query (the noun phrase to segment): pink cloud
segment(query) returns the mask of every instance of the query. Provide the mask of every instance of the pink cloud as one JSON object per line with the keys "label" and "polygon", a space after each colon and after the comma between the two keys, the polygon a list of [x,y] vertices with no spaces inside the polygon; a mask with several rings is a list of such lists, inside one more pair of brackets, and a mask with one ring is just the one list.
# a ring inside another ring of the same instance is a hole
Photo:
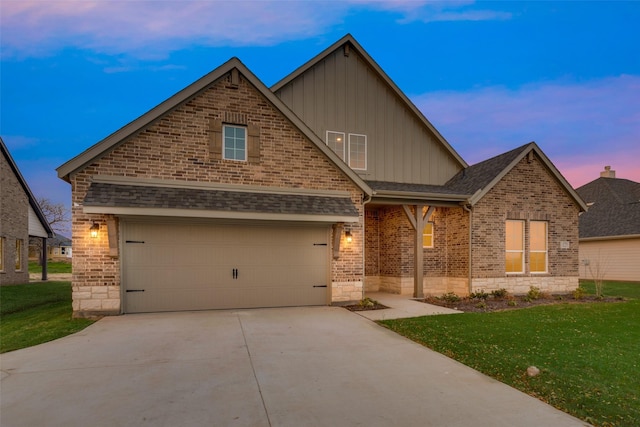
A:
{"label": "pink cloud", "polygon": [[3,55],[43,55],[60,48],[70,46],[91,49],[110,54],[127,52],[139,55],[164,55],[169,51],[194,43],[209,45],[267,45],[292,38],[297,38],[319,34],[334,23],[331,10],[345,8],[337,1],[320,10],[310,2],[228,1],[73,1],[66,0],[42,1],[25,0],[21,1],[9,0],[2,3],[1,19],[3,44]]}
{"label": "pink cloud", "polygon": [[347,15],[357,9],[364,9],[398,14],[402,23],[417,21],[427,22],[440,21],[507,19],[508,14],[486,10],[469,10],[465,8],[474,1],[374,0],[353,0],[320,2],[310,1],[227,1],[201,0],[132,1],[76,0],[4,0],[0,5],[0,23],[2,30],[3,56],[45,56],[65,47],[83,48],[109,54],[127,54],[142,58],[163,58],[170,52],[191,44],[200,44],[208,46],[269,45],[284,41],[315,36],[326,32],[333,26],[342,24]]}
{"label": "pink cloud", "polygon": [[435,92],[413,97],[414,102],[467,161],[472,164],[531,141],[536,141],[569,181],[576,187],[597,178],[606,164],[617,170],[617,177],[640,181],[640,100],[640,76],[623,75],[585,82],[550,82],[528,85],[515,89],[500,87],[479,88],[464,92]]}

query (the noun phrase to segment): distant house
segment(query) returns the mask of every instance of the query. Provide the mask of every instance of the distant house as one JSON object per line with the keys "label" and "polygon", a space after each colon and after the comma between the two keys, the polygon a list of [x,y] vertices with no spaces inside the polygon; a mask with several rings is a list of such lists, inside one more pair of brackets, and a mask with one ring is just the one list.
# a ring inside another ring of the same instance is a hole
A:
{"label": "distant house", "polygon": [[640,281],[640,183],[615,177],[615,171],[611,170],[610,166],[606,166],[599,178],[584,185],[576,190],[588,206],[588,211],[582,214],[579,221],[579,244],[580,278],[592,279],[598,268],[607,280]]}
{"label": "distant house", "polygon": [[121,313],[333,304],[359,300],[369,292],[381,291],[416,296],[454,292],[460,294],[504,288],[514,293],[526,293],[532,285],[549,292],[569,292],[578,286],[578,214],[587,207],[536,143],[529,143],[470,167],[351,35],[347,35],[269,88],[235,57],[58,168],[58,176],[71,184],[74,259],[73,306],[75,317]]}
{"label": "distant house", "polygon": [[[38,204],[2,139],[0,137],[0,150],[2,154],[0,158],[0,285],[28,283],[29,279],[28,266],[28,253],[29,237],[42,238],[42,247],[46,249],[46,239],[53,236],[52,231]],[[46,261],[43,270],[43,280],[46,280]]]}
{"label": "distant house", "polygon": [[[66,260],[70,261],[72,257],[72,240],[60,234],[54,233],[52,238],[47,240],[47,258],[50,260]],[[41,259],[41,242],[36,238],[30,238],[29,255],[29,260]]]}

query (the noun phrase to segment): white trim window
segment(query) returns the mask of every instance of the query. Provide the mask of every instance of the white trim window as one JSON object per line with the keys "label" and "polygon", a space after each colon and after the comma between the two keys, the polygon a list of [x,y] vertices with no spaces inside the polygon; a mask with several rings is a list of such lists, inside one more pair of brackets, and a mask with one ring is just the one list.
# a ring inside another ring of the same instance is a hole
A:
{"label": "white trim window", "polygon": [[341,132],[331,131],[326,131],[326,143],[329,148],[333,151],[344,161],[345,159],[345,134]]}
{"label": "white trim window", "polygon": [[434,246],[434,223],[432,222],[427,222],[423,230],[423,248],[433,248]]}
{"label": "white trim window", "polygon": [[544,221],[531,221],[530,224],[529,261],[531,273],[548,273],[548,224]]}
{"label": "white trim window", "polygon": [[352,169],[361,170],[367,170],[367,136],[360,134],[349,134],[349,165]]}
{"label": "white trim window", "polygon": [[223,125],[223,158],[227,160],[247,161],[247,131],[246,127],[229,125]]}
{"label": "white trim window", "polygon": [[505,250],[506,254],[505,265],[505,270],[507,274],[516,274],[524,272],[524,221],[518,220],[507,220],[505,224]]}

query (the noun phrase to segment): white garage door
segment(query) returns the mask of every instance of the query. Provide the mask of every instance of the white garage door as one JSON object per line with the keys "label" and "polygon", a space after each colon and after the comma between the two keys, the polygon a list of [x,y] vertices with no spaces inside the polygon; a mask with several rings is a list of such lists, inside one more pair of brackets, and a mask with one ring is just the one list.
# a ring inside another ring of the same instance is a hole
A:
{"label": "white garage door", "polygon": [[127,313],[191,310],[291,306],[328,304],[329,299],[328,286],[328,250],[329,228],[325,226],[268,226],[189,222],[178,223],[123,220],[123,273],[124,309]]}

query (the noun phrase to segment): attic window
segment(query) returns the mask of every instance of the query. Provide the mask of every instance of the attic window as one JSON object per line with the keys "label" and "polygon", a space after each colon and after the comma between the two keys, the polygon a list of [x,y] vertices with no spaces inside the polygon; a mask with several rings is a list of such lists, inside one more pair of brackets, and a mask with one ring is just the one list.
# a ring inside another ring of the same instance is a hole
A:
{"label": "attic window", "polygon": [[366,153],[367,145],[367,139],[366,135],[353,134],[349,134],[349,165],[352,169],[365,170],[367,169],[367,157]]}
{"label": "attic window", "polygon": [[331,148],[344,162],[345,158],[345,133],[332,131],[327,131],[326,142],[329,148]]}
{"label": "attic window", "polygon": [[247,161],[246,132],[246,128],[238,126],[224,125],[223,128],[223,158],[227,160]]}

